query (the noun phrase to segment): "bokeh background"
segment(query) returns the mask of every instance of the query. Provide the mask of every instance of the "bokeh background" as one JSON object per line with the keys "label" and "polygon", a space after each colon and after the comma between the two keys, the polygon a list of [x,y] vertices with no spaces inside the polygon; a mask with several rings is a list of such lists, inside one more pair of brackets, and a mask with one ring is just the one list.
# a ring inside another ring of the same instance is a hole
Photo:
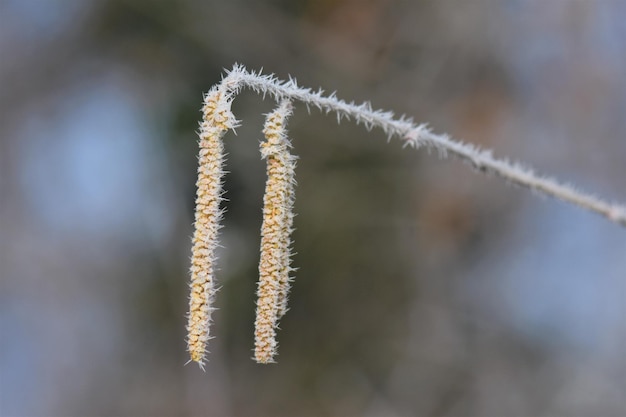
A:
{"label": "bokeh background", "polygon": [[302,0],[247,1],[156,0],[2,0],[0,14],[0,416],[480,416],[493,417],[536,416],[617,417],[626,414],[626,231],[596,216],[476,174],[457,161],[441,161],[436,153],[404,149],[396,139],[387,144],[385,135],[298,106],[289,128],[298,157],[294,266],[299,267],[279,336],[278,363],[267,367],[251,362],[264,166],[258,151],[263,117],[275,103],[246,91],[235,100],[234,112],[244,125],[224,139],[228,154],[227,205],[218,277],[220,288],[206,373],[186,362],[185,321],[195,186],[197,131],[202,95],[235,63],[298,79],[299,83],[414,117],[440,131],[482,146],[617,201],[626,201],[626,2],[615,0],[486,1]]}

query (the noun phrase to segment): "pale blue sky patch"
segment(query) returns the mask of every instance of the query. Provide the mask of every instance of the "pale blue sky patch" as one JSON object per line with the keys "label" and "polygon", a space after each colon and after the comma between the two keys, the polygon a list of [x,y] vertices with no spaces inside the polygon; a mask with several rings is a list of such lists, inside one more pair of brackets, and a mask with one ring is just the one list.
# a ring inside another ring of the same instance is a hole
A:
{"label": "pale blue sky patch", "polygon": [[160,146],[149,131],[139,103],[124,89],[124,84],[111,77],[91,83],[91,88],[81,87],[71,90],[54,105],[47,108],[37,108],[26,129],[22,131],[20,174],[21,184],[30,207],[34,214],[49,227],[63,233],[76,232],[106,235],[120,233],[124,234],[148,228],[154,234],[162,237],[170,225],[167,210],[152,210],[164,206],[162,193],[154,187],[154,179],[162,171],[155,147]]}

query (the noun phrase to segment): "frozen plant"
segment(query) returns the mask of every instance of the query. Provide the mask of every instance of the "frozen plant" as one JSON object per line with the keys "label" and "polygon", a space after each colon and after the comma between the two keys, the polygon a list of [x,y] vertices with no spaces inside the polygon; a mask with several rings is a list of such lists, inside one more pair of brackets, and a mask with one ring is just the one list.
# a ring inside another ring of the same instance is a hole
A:
{"label": "frozen plant", "polygon": [[626,206],[608,202],[551,178],[538,175],[521,164],[495,158],[491,152],[431,131],[426,124],[417,124],[405,117],[396,118],[392,113],[373,109],[369,103],[358,104],[345,102],[331,95],[298,86],[295,80],[281,81],[272,76],[248,71],[242,66],[236,65],[205,96],[200,134],[200,149],[192,258],[190,308],[188,319],[188,347],[191,359],[203,367],[209,335],[212,306],[215,290],[214,267],[221,210],[219,204],[222,198],[223,154],[222,138],[225,132],[236,127],[237,122],[230,109],[232,101],[244,86],[264,95],[269,94],[279,102],[278,108],[267,116],[264,132],[266,140],[261,146],[262,157],[267,160],[267,181],[265,189],[257,306],[257,317],[255,323],[255,361],[262,363],[274,362],[277,347],[276,332],[278,321],[286,311],[289,283],[291,244],[290,235],[293,229],[294,171],[296,157],[290,154],[291,145],[286,135],[286,121],[292,110],[292,102],[299,101],[323,111],[336,114],[338,122],[343,118],[353,120],[369,129],[379,127],[390,137],[397,136],[408,146],[415,148],[425,147],[435,149],[442,158],[450,155],[467,163],[477,171],[497,176],[508,182],[580,207],[600,215],[617,224],[626,227]]}

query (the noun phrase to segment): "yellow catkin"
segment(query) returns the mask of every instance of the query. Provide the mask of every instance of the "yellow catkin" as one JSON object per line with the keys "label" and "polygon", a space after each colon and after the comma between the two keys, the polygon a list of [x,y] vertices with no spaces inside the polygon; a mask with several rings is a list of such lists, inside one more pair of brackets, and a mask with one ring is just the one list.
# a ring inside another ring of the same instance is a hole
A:
{"label": "yellow catkin", "polygon": [[221,202],[224,155],[222,137],[227,130],[234,128],[237,122],[230,110],[230,97],[221,88],[212,88],[205,97],[203,109],[203,118],[199,134],[199,161],[195,213],[191,266],[191,275],[187,340],[190,359],[203,367],[207,345],[210,336],[209,329],[211,318],[213,297],[216,290],[214,277],[215,251],[218,245],[218,234],[222,213],[220,207]]}
{"label": "yellow catkin", "polygon": [[283,100],[275,111],[267,116],[264,131],[266,141],[261,144],[261,154],[267,161],[267,179],[264,198],[263,221],[261,232],[261,253],[259,271],[257,310],[255,324],[255,360],[260,363],[272,363],[277,350],[276,331],[278,321],[286,311],[289,282],[291,247],[290,236],[293,228],[294,174],[296,157],[289,153],[291,145],[286,135],[285,125],[287,117],[291,115],[291,103],[287,100]]}

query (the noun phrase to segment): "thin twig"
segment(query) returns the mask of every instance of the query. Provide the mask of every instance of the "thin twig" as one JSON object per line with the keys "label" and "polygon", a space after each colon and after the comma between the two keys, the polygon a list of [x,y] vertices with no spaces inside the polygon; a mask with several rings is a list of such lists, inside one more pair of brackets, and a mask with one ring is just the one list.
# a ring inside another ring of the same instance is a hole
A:
{"label": "thin twig", "polygon": [[393,113],[373,109],[368,102],[360,104],[348,103],[335,97],[334,93],[326,97],[321,90],[315,92],[310,89],[299,87],[295,80],[281,81],[271,75],[264,75],[246,70],[243,66],[235,65],[222,81],[222,85],[236,95],[242,87],[248,87],[259,93],[269,94],[278,100],[287,98],[303,102],[309,106],[314,106],[327,113],[334,112],[339,122],[342,118],[353,119],[358,123],[365,125],[368,130],[374,127],[380,127],[389,137],[398,136],[404,140],[406,145],[416,148],[423,146],[437,149],[442,156],[451,155],[467,163],[478,171],[500,177],[511,183],[572,204],[600,215],[626,228],[626,206],[608,202],[588,193],[580,191],[572,186],[561,183],[554,179],[536,174],[530,169],[520,164],[494,158],[491,151],[481,149],[473,145],[452,139],[447,135],[434,133],[424,124],[415,124],[412,119],[403,117],[395,118]]}

